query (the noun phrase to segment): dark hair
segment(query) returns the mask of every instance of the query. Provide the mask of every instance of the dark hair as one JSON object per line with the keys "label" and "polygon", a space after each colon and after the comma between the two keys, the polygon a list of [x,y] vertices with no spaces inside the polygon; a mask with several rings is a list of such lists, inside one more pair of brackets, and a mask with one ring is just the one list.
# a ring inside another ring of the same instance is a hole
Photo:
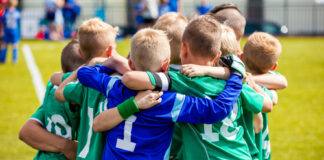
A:
{"label": "dark hair", "polygon": [[67,72],[71,72],[75,70],[83,64],[85,63],[85,60],[80,56],[78,52],[79,48],[79,43],[77,39],[72,39],[64,48],[62,51],[61,58],[61,67],[63,72],[65,73]]}
{"label": "dark hair", "polygon": [[239,40],[243,37],[246,23],[246,19],[245,18],[241,12],[234,3],[227,3],[227,4],[223,4],[215,7],[207,13],[207,14],[212,16],[217,19],[220,23],[226,25],[230,27],[234,30],[237,40]]}

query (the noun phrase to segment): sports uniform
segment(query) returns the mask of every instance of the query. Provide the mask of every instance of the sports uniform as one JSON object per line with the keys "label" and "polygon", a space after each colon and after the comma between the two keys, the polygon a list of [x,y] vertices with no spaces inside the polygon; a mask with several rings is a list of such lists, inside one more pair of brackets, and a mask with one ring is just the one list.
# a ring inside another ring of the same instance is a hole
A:
{"label": "sports uniform", "polygon": [[[163,94],[161,103],[151,108],[135,114],[130,117],[113,129],[107,132],[107,140],[103,159],[169,159],[169,153],[174,123],[175,122],[202,123],[200,122],[213,123],[221,120],[227,116],[236,100],[240,92],[239,89],[241,86],[241,77],[236,75],[231,75],[230,79],[227,84],[224,91],[215,100],[211,100],[208,98],[200,99],[173,92],[166,92]],[[136,96],[136,92],[127,88],[122,84],[120,79],[116,77],[111,77],[105,74],[100,74],[102,69],[106,68],[102,66],[89,66],[81,68],[78,72],[78,78],[82,84],[96,89],[105,94],[109,102],[109,107],[113,107],[117,105],[132,96]]]}
{"label": "sports uniform", "polygon": [[[57,101],[54,97],[57,86],[55,86],[50,82],[48,82],[45,95],[44,101],[42,105],[38,109],[31,117],[30,119],[35,120],[42,124],[44,128],[48,131],[52,133],[71,140],[76,140],[79,121],[79,112],[71,107],[79,107],[75,105],[71,105],[67,102],[63,103]],[[38,152],[34,159],[37,160],[60,159],[67,159],[62,153],[58,153],[39,151]]]}
{"label": "sports uniform", "polygon": [[[243,107],[260,108],[263,106],[263,97],[257,93],[245,84],[244,83],[241,95],[233,109],[231,114],[226,117],[223,121],[213,124],[197,124],[179,123],[183,145],[180,153],[183,159],[251,159],[247,145],[243,137],[243,127],[237,123],[243,112]],[[157,88],[161,88],[166,90],[170,90],[195,96],[203,97],[207,96],[213,98],[217,96],[224,88],[226,81],[209,77],[201,77],[189,78],[175,71],[170,71],[166,74],[153,74],[149,72],[148,73],[152,83]],[[163,77],[170,77],[170,82],[163,80]],[[171,83],[171,88],[166,87]],[[170,152],[176,152],[175,150]]]}

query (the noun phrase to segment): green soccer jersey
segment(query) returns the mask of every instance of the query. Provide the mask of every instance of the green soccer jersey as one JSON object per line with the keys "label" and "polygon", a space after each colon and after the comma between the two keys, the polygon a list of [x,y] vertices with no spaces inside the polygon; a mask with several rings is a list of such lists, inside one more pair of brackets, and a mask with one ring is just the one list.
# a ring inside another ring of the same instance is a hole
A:
{"label": "green soccer jersey", "polygon": [[[201,160],[208,159],[251,159],[247,145],[243,137],[244,132],[242,126],[238,125],[237,121],[242,115],[243,110],[242,105],[252,104],[250,108],[260,108],[263,104],[263,97],[251,89],[247,90],[248,86],[245,86],[237,102],[234,106],[232,111],[223,121],[213,124],[197,124],[179,123],[180,127],[183,146],[182,147],[182,159],[196,160],[197,159]],[[151,80],[152,84],[161,88],[168,88],[174,91],[194,96],[215,98],[224,88],[226,84],[226,81],[209,77],[201,77],[189,78],[175,71],[168,71],[170,83],[166,82],[168,78],[162,78],[166,75],[148,73]],[[161,75],[161,80],[155,78]]]}
{"label": "green soccer jersey", "polygon": [[92,128],[94,117],[103,111],[107,109],[108,102],[105,96],[98,91],[84,86],[77,81],[70,83],[66,85],[63,92],[65,99],[70,102],[73,102],[81,106],[80,115],[80,121],[78,135],[77,159],[81,159],[96,160],[102,159],[103,152],[105,143],[105,137],[104,133],[94,132]]}
{"label": "green soccer jersey", "polygon": [[[262,108],[262,106],[259,108],[254,109],[249,106],[251,105],[248,105],[243,107],[243,117],[240,118],[239,123],[239,124],[243,126],[244,132],[243,138],[244,138],[247,143],[252,158],[255,159],[259,159],[260,153],[259,155],[260,151],[258,148],[256,141],[257,138],[260,138],[258,137],[256,137],[254,131],[253,118],[254,114],[257,114],[261,112]],[[272,95],[270,91],[267,89],[263,88],[263,89],[270,97],[272,100]]]}
{"label": "green soccer jersey", "polygon": [[[76,140],[78,127],[79,117],[79,112],[75,111],[71,111],[69,103],[62,103],[57,101],[54,97],[57,86],[53,86],[51,82],[48,82],[45,95],[44,101],[37,111],[32,115],[30,119],[36,120],[42,124],[46,130],[52,133],[63,137],[72,140]],[[50,152],[38,151],[38,152],[34,159],[40,160],[57,159],[66,159],[62,153],[54,153]]]}

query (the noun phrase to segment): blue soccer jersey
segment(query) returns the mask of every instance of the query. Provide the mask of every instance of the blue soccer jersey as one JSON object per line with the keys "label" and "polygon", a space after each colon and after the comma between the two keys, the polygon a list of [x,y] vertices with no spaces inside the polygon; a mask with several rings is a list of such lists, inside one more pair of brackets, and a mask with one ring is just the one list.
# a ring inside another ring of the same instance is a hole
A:
{"label": "blue soccer jersey", "polygon": [[[201,123],[206,123],[210,124],[218,122],[225,118],[231,111],[240,93],[242,86],[242,78],[236,75],[231,75],[223,92],[215,99],[211,100],[207,98],[200,98],[188,96],[174,92],[166,92],[163,94],[161,103],[149,109],[140,112],[133,115],[107,133],[105,150],[103,156],[104,159],[169,159],[169,155],[173,130],[174,122]],[[116,106],[131,97],[136,95],[135,91],[129,89],[123,85],[119,77],[112,77],[100,72],[107,70],[104,66],[90,66],[81,68],[78,72],[78,80],[84,85],[100,91],[106,96],[109,102],[109,108]]]}
{"label": "blue soccer jersey", "polygon": [[20,13],[18,9],[12,9],[14,10],[8,9],[7,8],[3,17],[2,16],[2,21],[4,25],[4,41],[7,43],[14,43],[18,42],[20,37],[19,34],[19,29],[20,17]]}

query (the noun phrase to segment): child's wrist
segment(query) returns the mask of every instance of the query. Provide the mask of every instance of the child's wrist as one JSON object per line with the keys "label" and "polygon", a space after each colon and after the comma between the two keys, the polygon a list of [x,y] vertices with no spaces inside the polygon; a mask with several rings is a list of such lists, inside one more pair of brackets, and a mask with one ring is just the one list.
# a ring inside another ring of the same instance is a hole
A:
{"label": "child's wrist", "polygon": [[132,97],[128,99],[122,103],[117,106],[117,108],[119,112],[119,113],[123,119],[127,119],[130,116],[137,112],[139,112],[139,109],[136,103],[135,102],[134,97]]}

